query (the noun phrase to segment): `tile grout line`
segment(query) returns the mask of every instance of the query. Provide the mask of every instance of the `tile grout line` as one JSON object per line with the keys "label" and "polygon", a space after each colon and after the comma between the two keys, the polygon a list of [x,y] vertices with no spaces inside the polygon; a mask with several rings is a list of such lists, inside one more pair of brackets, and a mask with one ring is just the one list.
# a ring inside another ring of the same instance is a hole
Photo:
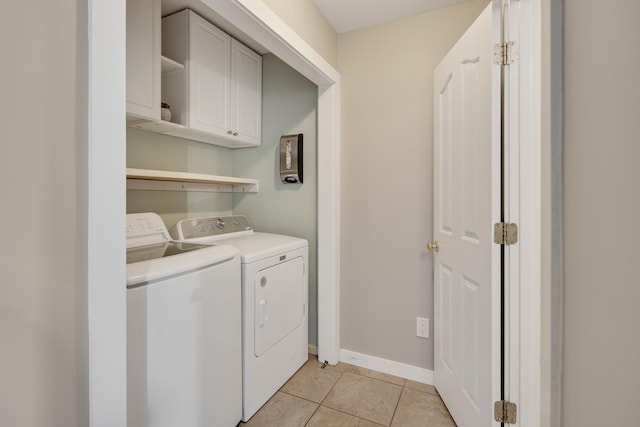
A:
{"label": "tile grout line", "polygon": [[[329,364],[327,371],[332,371],[338,374],[338,376],[329,389],[324,395],[319,403],[291,392],[283,391],[282,388],[277,391],[305,401],[317,405],[307,420],[302,425],[307,427],[321,407],[340,413],[353,418],[380,426],[390,427],[393,423],[395,418],[398,414],[399,405],[403,395],[408,390],[414,391],[420,394],[433,395],[441,400],[436,388],[435,393],[428,390],[420,390],[409,387],[409,380],[405,378],[396,377],[403,380],[402,385],[384,378],[379,378],[366,374],[375,371],[366,369],[362,372],[353,372],[349,369],[352,365],[344,363],[345,367],[336,369],[337,365],[333,366]],[[325,404],[330,394],[334,391],[336,386],[344,377],[346,373],[362,378],[373,380],[395,386],[400,388],[400,394],[395,404],[393,412],[389,422],[382,424],[345,411],[340,409],[334,408]],[[309,364],[312,369],[320,370],[324,369],[321,362],[315,363],[315,361]],[[450,419],[452,419],[447,407],[444,405]],[[297,372],[292,377],[299,373]]]}
{"label": "tile grout line", "polygon": [[[381,424],[377,422],[356,415],[345,411],[327,406],[323,405],[324,402],[331,392],[335,387],[343,376],[347,373],[356,376],[372,380],[383,382],[392,385],[401,387],[401,392],[397,402],[396,403],[392,417],[390,423],[386,427],[390,426],[396,411],[403,390],[406,384],[406,378],[402,386],[401,386],[393,382],[378,378],[373,377],[362,373],[351,372],[347,370],[346,371],[339,372],[340,375],[329,391],[325,396],[322,401],[319,407],[324,406],[324,407],[344,414],[355,418],[381,426],[385,426],[385,424]],[[349,366],[353,366],[354,365],[345,364]]]}
{"label": "tile grout line", "polygon": [[[331,392],[333,390],[345,373],[349,371],[344,371],[342,372],[338,372],[340,375],[325,396],[314,413],[321,407],[323,407],[361,420],[378,425],[383,426],[383,425],[365,418],[346,412],[342,410],[323,405],[323,404]],[[366,378],[372,378],[365,375],[357,374],[352,372],[348,372],[352,374],[360,376]],[[323,369],[319,367],[315,369]]]}
{"label": "tile grout line", "polygon": [[[318,411],[320,407],[323,407],[364,421],[383,426],[384,425],[356,415],[339,409],[324,405],[324,403],[329,395],[334,389],[338,383],[345,373],[349,373],[355,375],[365,378],[377,380],[390,384],[397,385],[391,382],[386,381],[382,380],[369,376],[347,371],[340,372],[336,372],[339,376],[334,383],[330,389],[325,395],[319,405],[314,414]],[[320,367],[313,367],[316,369],[325,369]],[[312,416],[307,423],[311,420]]]}
{"label": "tile grout line", "polygon": [[407,388],[406,386],[407,382],[405,380],[405,384],[404,384],[400,393],[400,395],[394,409],[393,414],[391,418],[391,423],[390,421],[389,427],[392,425],[397,412],[400,401],[401,400],[404,393]]}
{"label": "tile grout line", "polygon": [[[317,408],[316,408],[311,416],[303,426],[307,426],[313,417],[323,405],[322,404],[338,382],[342,376],[343,372],[339,372],[340,376],[338,377],[332,386],[319,403],[315,402],[312,402],[318,404]],[[313,369],[324,369],[316,366],[312,366]]]}

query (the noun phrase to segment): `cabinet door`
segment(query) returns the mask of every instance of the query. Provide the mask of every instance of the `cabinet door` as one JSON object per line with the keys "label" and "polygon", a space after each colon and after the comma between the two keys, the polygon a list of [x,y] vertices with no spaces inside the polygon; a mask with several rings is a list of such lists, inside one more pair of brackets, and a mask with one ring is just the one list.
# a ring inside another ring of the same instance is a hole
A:
{"label": "cabinet door", "polygon": [[238,139],[256,145],[260,145],[261,135],[262,61],[262,57],[235,40],[232,40],[231,55],[231,130]]}
{"label": "cabinet door", "polygon": [[230,61],[231,37],[194,13],[190,13],[189,37],[190,35],[189,57],[187,66],[189,70],[189,98],[188,121],[187,126],[193,129],[220,135],[226,135],[230,130],[230,116],[228,106],[230,102],[230,78],[231,68]]}
{"label": "cabinet door", "polygon": [[160,120],[160,36],[161,12],[159,0],[127,0],[126,5],[126,63],[127,121],[141,118],[153,120]]}

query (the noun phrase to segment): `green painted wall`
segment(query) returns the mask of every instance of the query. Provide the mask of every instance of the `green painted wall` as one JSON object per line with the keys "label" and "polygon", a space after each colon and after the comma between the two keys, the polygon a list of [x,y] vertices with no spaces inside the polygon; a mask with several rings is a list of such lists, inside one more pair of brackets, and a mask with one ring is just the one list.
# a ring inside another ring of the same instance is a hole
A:
{"label": "green painted wall", "polygon": [[[233,214],[243,214],[248,216],[257,230],[267,232],[286,234],[304,238],[309,241],[309,343],[317,346],[317,200],[316,169],[317,163],[316,134],[317,86],[309,81],[273,55],[266,55],[263,59],[263,116],[262,145],[257,148],[235,150],[233,157],[234,175],[259,179],[260,191],[256,194],[245,194],[237,193],[233,195]],[[281,135],[302,133],[304,141],[304,184],[282,184],[279,175],[279,143]]]}
{"label": "green painted wall", "polygon": [[[233,176],[233,153],[231,149],[140,130],[133,128],[127,128],[127,167],[198,173],[226,176]],[[198,192],[152,191],[128,190],[127,195],[127,213],[146,212],[154,212],[160,215],[169,229],[179,220],[189,217],[201,217],[232,214],[232,201],[230,193]]]}

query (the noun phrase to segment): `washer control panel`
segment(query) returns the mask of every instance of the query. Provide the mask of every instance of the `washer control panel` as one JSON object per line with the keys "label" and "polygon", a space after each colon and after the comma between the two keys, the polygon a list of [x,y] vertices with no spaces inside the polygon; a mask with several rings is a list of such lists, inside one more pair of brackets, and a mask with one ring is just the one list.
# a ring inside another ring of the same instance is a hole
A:
{"label": "washer control panel", "polygon": [[135,213],[126,215],[126,248],[166,242],[171,239],[169,234],[161,217],[154,213]]}

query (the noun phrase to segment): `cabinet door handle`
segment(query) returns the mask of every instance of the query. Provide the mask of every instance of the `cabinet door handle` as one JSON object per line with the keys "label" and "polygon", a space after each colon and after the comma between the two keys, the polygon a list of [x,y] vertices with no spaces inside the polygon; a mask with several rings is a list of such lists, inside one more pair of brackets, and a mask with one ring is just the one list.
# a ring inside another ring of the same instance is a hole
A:
{"label": "cabinet door handle", "polygon": [[233,132],[233,136],[238,136],[238,132]]}
{"label": "cabinet door handle", "polygon": [[230,129],[227,133],[230,135],[234,134],[233,133]]}

